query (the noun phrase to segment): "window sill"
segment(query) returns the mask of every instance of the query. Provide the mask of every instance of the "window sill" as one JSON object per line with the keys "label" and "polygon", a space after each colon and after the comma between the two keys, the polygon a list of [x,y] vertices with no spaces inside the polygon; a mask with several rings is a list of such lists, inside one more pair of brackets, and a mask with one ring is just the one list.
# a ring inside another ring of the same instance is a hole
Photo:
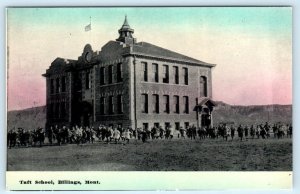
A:
{"label": "window sill", "polygon": [[124,82],[116,82],[118,83],[105,84],[101,85],[100,83],[99,87],[104,87],[108,86],[119,85],[123,83]]}
{"label": "window sill", "polygon": [[174,86],[188,86],[190,85],[181,84],[177,84],[167,83],[155,82],[151,82],[141,81],[141,83],[155,84],[162,84]]}

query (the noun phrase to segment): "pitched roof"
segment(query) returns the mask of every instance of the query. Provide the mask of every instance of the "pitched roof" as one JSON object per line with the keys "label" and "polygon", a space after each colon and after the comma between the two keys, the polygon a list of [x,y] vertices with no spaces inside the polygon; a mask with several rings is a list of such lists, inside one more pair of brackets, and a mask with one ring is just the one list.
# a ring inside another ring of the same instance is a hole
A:
{"label": "pitched roof", "polygon": [[134,53],[147,55],[161,57],[165,58],[178,60],[188,62],[195,63],[208,66],[216,66],[213,64],[207,63],[190,57],[177,53],[161,47],[145,42],[140,42],[138,43],[133,45],[133,50],[132,50]]}
{"label": "pitched roof", "polygon": [[122,26],[122,28],[130,28],[130,27],[127,20],[127,16],[126,14],[124,22]]}
{"label": "pitched roof", "polygon": [[201,106],[207,103],[210,103],[211,106],[217,106],[217,105],[214,101],[207,97],[200,97],[199,100],[198,104],[195,106]]}

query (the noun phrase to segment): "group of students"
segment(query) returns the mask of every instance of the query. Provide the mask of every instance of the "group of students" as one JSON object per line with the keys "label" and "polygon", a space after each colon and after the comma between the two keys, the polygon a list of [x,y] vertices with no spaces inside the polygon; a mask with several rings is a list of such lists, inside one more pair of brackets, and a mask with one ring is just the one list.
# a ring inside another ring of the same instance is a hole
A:
{"label": "group of students", "polygon": [[44,145],[46,136],[48,139],[49,145],[73,144],[72,143],[78,144],[93,143],[97,140],[107,143],[129,143],[131,138],[132,139],[142,140],[142,142],[146,142],[147,140],[164,139],[173,139],[175,135],[179,138],[188,138],[193,140],[197,138],[202,139],[209,138],[213,139],[221,137],[227,141],[231,138],[232,141],[237,134],[240,141],[247,139],[261,138],[263,139],[270,138],[272,132],[274,138],[292,137],[292,125],[287,125],[279,123],[275,124],[272,126],[266,122],[265,124],[246,126],[248,125],[240,125],[236,127],[232,124],[225,124],[227,123],[220,124],[216,127],[206,127],[198,128],[193,125],[185,128],[181,127],[176,130],[170,125],[165,128],[161,126],[155,126],[150,129],[146,129],[138,128],[134,130],[131,128],[123,128],[119,125],[115,126],[116,127],[101,125],[97,128],[76,126],[69,128],[65,126],[60,127],[56,126],[51,126],[46,132],[42,127],[34,130],[28,130],[21,128],[9,130],[7,138],[7,145],[9,148],[17,146],[22,146],[26,147],[31,146]]}
{"label": "group of students", "polygon": [[238,138],[242,141],[246,139],[252,139],[256,138],[258,139],[260,138],[265,139],[270,138],[272,133],[273,133],[273,137],[276,138],[280,139],[286,136],[291,138],[292,136],[292,126],[291,124],[287,124],[277,123],[272,126],[267,122],[265,124],[261,124],[257,125],[256,126],[252,125],[250,127],[247,125],[244,126],[240,125],[236,127],[233,125],[224,124],[220,124],[217,128],[217,134],[220,134],[226,141],[231,137],[232,141],[234,138],[237,131]]}

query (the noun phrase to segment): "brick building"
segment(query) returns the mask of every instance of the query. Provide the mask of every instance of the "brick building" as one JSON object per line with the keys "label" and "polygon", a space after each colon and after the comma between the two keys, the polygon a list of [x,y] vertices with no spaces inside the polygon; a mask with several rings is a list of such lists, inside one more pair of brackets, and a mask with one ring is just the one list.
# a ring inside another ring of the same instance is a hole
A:
{"label": "brick building", "polygon": [[177,129],[181,126],[185,127],[189,125],[204,126],[212,125],[212,110],[215,105],[212,99],[212,68],[216,65],[208,63],[144,42],[137,42],[132,35],[134,31],[129,25],[126,17],[124,23],[119,31],[119,38],[114,41],[110,41],[103,46],[100,51],[94,51],[88,43],[84,48],[82,53],[76,60],[56,58],[43,75],[46,79],[47,117],[46,127],[54,125],[62,125],[71,126],[76,124],[83,126],[92,125],[96,127],[100,124],[111,125],[120,125],[124,126],[150,128],[156,125],[166,126],[171,124]]}

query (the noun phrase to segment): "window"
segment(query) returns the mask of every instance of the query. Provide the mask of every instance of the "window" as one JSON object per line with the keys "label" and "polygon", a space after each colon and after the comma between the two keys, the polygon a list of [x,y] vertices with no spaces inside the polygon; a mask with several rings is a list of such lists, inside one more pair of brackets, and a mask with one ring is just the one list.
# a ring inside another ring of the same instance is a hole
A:
{"label": "window", "polygon": [[54,80],[52,79],[50,79],[50,94],[53,94],[54,92]]}
{"label": "window", "polygon": [[178,130],[180,129],[180,122],[175,122],[175,129]]}
{"label": "window", "polygon": [[76,77],[74,80],[75,84],[74,82],[76,90],[76,91],[80,92],[79,91],[81,92],[82,88],[82,75],[83,74],[79,73],[76,75],[75,73]]}
{"label": "window", "polygon": [[55,106],[55,118],[60,118],[60,108],[59,103],[56,103]]}
{"label": "window", "polygon": [[179,113],[179,96],[174,96],[173,101],[174,109],[174,113],[180,114]]}
{"label": "window", "polygon": [[184,84],[187,85],[188,85],[188,68],[184,67],[183,68],[183,72]]}
{"label": "window", "polygon": [[188,96],[183,96],[184,110],[183,112],[187,114],[189,113],[189,100]]}
{"label": "window", "polygon": [[158,129],[159,129],[159,123],[154,123],[154,127]]}
{"label": "window", "polygon": [[59,93],[60,91],[60,82],[59,78],[56,78],[56,93]]}
{"label": "window", "polygon": [[52,102],[50,103],[48,109],[49,107],[48,111],[49,109],[49,114],[50,116],[48,117],[53,118],[54,110],[54,106]]}
{"label": "window", "polygon": [[153,104],[152,105],[153,109],[153,113],[159,113],[159,95],[155,94],[153,94],[153,98],[152,102]]}
{"label": "window", "polygon": [[66,92],[66,78],[64,75],[62,78],[62,92]]}
{"label": "window", "polygon": [[113,96],[109,96],[108,101],[109,107],[108,108],[108,112],[109,114],[113,114],[114,113],[114,109]]}
{"label": "window", "polygon": [[143,130],[148,130],[148,123],[143,123]]}
{"label": "window", "polygon": [[103,115],[105,114],[105,97],[101,97],[100,100],[100,114]]}
{"label": "window", "polygon": [[108,66],[108,84],[112,84],[113,82],[113,65],[109,65],[111,66]]}
{"label": "window", "polygon": [[187,129],[189,126],[189,122],[185,122],[184,125],[185,125],[185,129]]}
{"label": "window", "polygon": [[90,73],[88,70],[85,75],[85,87],[86,89],[90,89],[91,87],[90,77]]}
{"label": "window", "polygon": [[205,76],[201,76],[200,79],[200,97],[207,97],[207,78]]}
{"label": "window", "polygon": [[148,80],[148,67],[146,62],[142,62],[142,71],[143,81],[147,82]]}
{"label": "window", "polygon": [[117,82],[122,82],[123,80],[123,72],[122,63],[118,63],[120,64],[117,64]]}
{"label": "window", "polygon": [[169,67],[167,65],[163,65],[163,83],[169,83]]}
{"label": "window", "polygon": [[158,64],[152,64],[152,71],[153,75],[152,80],[154,82],[159,82],[159,79],[158,74],[159,76],[158,71]]}
{"label": "window", "polygon": [[105,83],[105,67],[101,67],[100,70],[100,85],[104,85]]}
{"label": "window", "polygon": [[165,122],[165,130],[169,128],[170,127],[170,123],[169,122]]}
{"label": "window", "polygon": [[118,123],[117,126],[118,129],[122,129],[122,123]]}
{"label": "window", "polygon": [[66,103],[65,102],[61,102],[61,106],[60,111],[61,118],[63,118],[63,120],[66,116]]}
{"label": "window", "polygon": [[117,98],[118,113],[121,114],[123,113],[123,100],[122,95],[118,95]]}
{"label": "window", "polygon": [[170,112],[169,103],[169,96],[168,95],[164,95],[163,98],[163,103],[164,111],[165,113],[169,113]]}
{"label": "window", "polygon": [[174,80],[174,84],[179,84],[179,71],[177,66],[174,66],[173,68]]}
{"label": "window", "polygon": [[142,94],[142,102],[141,103],[142,107],[140,108],[142,108],[142,112],[144,113],[148,113],[148,94]]}

